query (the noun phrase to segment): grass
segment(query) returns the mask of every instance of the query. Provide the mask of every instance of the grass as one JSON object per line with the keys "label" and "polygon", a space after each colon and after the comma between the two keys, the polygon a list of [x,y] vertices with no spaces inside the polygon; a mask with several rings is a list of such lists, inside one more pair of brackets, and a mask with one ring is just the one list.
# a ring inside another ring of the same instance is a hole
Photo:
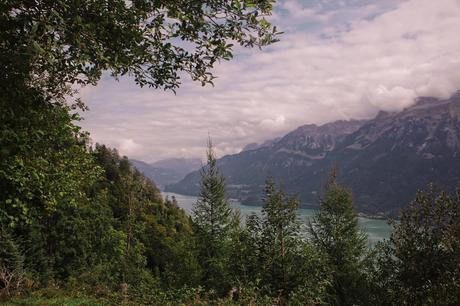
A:
{"label": "grass", "polygon": [[101,302],[94,298],[78,294],[72,295],[67,295],[64,293],[55,293],[51,296],[47,293],[40,292],[34,294],[30,296],[21,297],[17,297],[5,302],[0,303],[1,304],[7,306],[39,306],[43,305],[58,306],[102,306],[107,304]]}

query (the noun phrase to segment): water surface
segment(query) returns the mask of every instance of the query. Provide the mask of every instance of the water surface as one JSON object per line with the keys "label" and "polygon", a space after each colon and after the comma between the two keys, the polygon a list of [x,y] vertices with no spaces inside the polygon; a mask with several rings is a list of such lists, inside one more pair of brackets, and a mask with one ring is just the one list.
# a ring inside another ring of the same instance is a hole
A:
{"label": "water surface", "polygon": [[[374,244],[380,240],[389,238],[393,227],[385,220],[364,218],[365,217],[359,217],[359,223],[362,228],[367,233],[370,244]],[[187,213],[191,213],[194,203],[196,203],[197,197],[167,192],[163,192],[164,197],[170,197],[175,196],[179,206],[184,209]],[[239,210],[243,218],[253,213],[260,214],[262,207],[258,206],[253,206],[243,205],[237,201],[231,201],[232,208]],[[299,218],[306,223],[315,213],[315,209],[309,209],[301,208],[299,211]]]}

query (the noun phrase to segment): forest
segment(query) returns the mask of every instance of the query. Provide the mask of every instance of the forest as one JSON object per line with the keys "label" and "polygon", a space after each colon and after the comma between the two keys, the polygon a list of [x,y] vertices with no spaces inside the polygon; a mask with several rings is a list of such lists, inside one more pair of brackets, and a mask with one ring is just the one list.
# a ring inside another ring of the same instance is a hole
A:
{"label": "forest", "polygon": [[[89,134],[77,125],[86,108],[74,86],[96,85],[104,73],[114,77],[131,76],[138,85],[176,91],[184,74],[205,85],[213,82],[212,68],[220,61],[232,59],[233,43],[245,47],[263,47],[277,41],[281,33],[265,19],[272,9],[273,1],[179,1],[115,0],[105,1],[53,0],[27,1],[5,0],[0,3],[0,167],[0,302],[11,305],[459,305],[460,296],[460,189],[452,195],[430,186],[418,193],[396,221],[391,238],[370,247],[359,225],[352,194],[337,181],[333,169],[320,197],[320,208],[310,224],[297,219],[298,198],[285,192],[268,178],[264,190],[262,216],[253,215],[245,220],[232,208],[226,196],[225,180],[219,171],[212,145],[209,140],[206,167],[202,169],[199,199],[189,217],[173,199],[163,199],[155,184],[134,168],[125,156],[102,144],[92,145]],[[182,42],[195,46],[188,49]]]}

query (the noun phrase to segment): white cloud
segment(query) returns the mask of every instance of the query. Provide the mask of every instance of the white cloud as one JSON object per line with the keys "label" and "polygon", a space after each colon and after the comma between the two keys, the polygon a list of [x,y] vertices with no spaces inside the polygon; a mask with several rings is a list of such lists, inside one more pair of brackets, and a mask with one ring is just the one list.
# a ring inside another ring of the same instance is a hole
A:
{"label": "white cloud", "polygon": [[295,1],[284,1],[281,5],[281,7],[287,11],[291,17],[296,18],[311,18],[315,16],[315,10],[308,8],[302,6],[299,2]]}
{"label": "white cloud", "polygon": [[275,117],[277,118],[271,119],[265,119],[260,122],[260,127],[267,129],[276,131],[281,130],[283,129],[285,122],[285,118],[283,115],[279,115]]}
{"label": "white cloud", "polygon": [[[376,1],[370,4],[366,1],[360,6],[350,4],[358,1],[345,1],[341,7],[334,0],[314,7],[300,6],[300,1],[289,0],[280,3],[292,18],[277,10],[277,18],[287,30],[281,42],[263,52],[256,50],[245,50],[237,55],[234,61],[222,64],[216,68],[216,86],[204,88],[187,80],[176,96],[171,93],[138,88],[126,79],[118,83],[104,79],[97,88],[85,89],[82,94],[91,109],[84,124],[95,140],[119,147],[122,152],[149,161],[173,156],[180,157],[203,156],[208,131],[212,136],[219,155],[237,152],[246,144],[278,136],[302,124],[321,123],[337,119],[366,118],[373,116],[378,110],[397,110],[410,105],[418,95],[446,97],[460,88],[460,41],[457,36],[460,25],[460,0],[444,0]],[[318,15],[331,17],[320,19]],[[333,9],[324,9],[334,4]]]}
{"label": "white cloud", "polygon": [[117,139],[116,143],[118,143],[117,147],[122,155],[125,155],[133,157],[142,156],[142,145],[141,145],[137,143],[132,139]]}
{"label": "white cloud", "polygon": [[380,85],[365,96],[368,102],[375,106],[379,109],[386,111],[396,111],[401,110],[401,108],[407,107],[411,105],[416,97],[417,97],[414,90],[409,89],[398,86],[391,89],[389,89],[383,85]]}

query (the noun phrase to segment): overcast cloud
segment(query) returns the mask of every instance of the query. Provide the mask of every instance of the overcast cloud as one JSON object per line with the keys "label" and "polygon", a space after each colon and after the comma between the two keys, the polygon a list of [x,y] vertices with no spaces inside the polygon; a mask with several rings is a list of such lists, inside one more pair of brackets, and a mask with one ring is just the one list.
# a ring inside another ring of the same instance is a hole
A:
{"label": "overcast cloud", "polygon": [[264,50],[240,50],[233,61],[223,63],[214,70],[218,77],[214,87],[203,87],[187,80],[177,94],[150,89],[140,89],[129,80],[114,81],[106,76],[97,87],[83,89],[81,95],[91,110],[84,115],[83,127],[90,132],[93,140],[115,147],[123,154],[149,162],[170,157],[203,157],[208,132],[212,137],[219,156],[238,152],[248,143],[261,141],[282,135],[300,125],[311,123],[319,124],[339,119],[370,118],[380,110],[395,111],[411,105],[417,96],[447,97],[460,88],[460,0],[410,0],[406,1],[386,0],[375,1],[353,0],[306,1],[286,0],[278,3],[272,19],[285,33],[279,43]]}

